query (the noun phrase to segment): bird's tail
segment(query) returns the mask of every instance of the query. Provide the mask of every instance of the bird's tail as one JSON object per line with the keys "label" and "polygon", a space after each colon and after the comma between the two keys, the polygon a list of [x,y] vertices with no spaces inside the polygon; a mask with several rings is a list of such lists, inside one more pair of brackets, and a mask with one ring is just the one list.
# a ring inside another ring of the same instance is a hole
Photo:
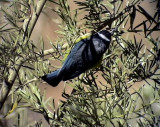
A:
{"label": "bird's tail", "polygon": [[57,70],[49,74],[42,76],[41,78],[50,85],[54,87],[58,85],[62,79],[60,78],[62,77],[58,76],[59,70]]}

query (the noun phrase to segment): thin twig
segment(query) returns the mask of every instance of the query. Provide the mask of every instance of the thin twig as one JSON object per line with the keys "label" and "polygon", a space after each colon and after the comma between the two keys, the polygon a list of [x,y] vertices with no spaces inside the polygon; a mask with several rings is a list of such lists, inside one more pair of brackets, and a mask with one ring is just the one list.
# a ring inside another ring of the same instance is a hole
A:
{"label": "thin twig", "polygon": [[[14,66],[15,66],[13,70],[12,68],[10,71],[10,75],[8,81],[4,81],[4,82],[1,88],[0,93],[0,109],[2,108],[5,101],[15,81],[17,76],[17,74],[19,71],[23,62],[26,61],[22,58],[18,58],[20,59],[16,62]],[[29,26],[30,26],[29,28],[28,37],[25,38],[30,38],[30,37],[32,33],[36,23],[39,17],[40,13],[41,13],[44,6],[47,1],[48,0],[42,0],[40,1],[39,1],[36,7],[36,11],[33,14],[31,18],[31,21]],[[24,43],[26,42],[25,40]]]}

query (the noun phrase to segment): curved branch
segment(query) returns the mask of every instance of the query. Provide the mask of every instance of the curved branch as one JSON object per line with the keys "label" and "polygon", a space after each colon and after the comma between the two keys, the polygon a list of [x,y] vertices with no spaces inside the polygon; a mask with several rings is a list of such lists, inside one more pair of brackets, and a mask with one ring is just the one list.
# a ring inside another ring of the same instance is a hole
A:
{"label": "curved branch", "polygon": [[[6,100],[9,93],[16,79],[17,75],[17,74],[19,71],[21,67],[21,66],[25,60],[24,58],[19,58],[19,60],[15,63],[13,68],[15,69],[10,69],[10,75],[8,81],[4,81],[0,91],[0,109],[2,108],[5,101]],[[36,23],[42,10],[45,5],[47,1],[48,0],[42,0],[38,2],[36,8],[36,9],[32,16],[30,20],[28,35],[29,36],[24,35],[26,36],[25,39],[30,38],[30,37],[32,33]],[[24,42],[25,45],[26,41],[26,39]]]}

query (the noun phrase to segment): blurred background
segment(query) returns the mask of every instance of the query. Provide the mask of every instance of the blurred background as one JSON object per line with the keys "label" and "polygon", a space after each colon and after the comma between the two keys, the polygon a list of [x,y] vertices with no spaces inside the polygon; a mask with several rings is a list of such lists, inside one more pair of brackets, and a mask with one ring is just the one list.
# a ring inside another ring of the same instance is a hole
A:
{"label": "blurred background", "polygon": [[[43,11],[41,14],[35,27],[32,36],[31,34],[31,38],[36,45],[38,46],[39,39],[42,37],[45,43],[45,49],[51,49],[52,47],[53,46],[49,43],[51,42],[53,43],[57,40],[58,36],[56,32],[55,31],[59,29],[58,24],[61,23],[59,17],[52,11],[46,8],[45,7]],[[47,90],[46,91],[46,98],[53,97],[55,101],[56,106],[57,106],[60,100],[64,100],[64,99],[61,95],[64,89],[64,87],[66,87],[66,92],[70,94],[72,90],[73,89],[69,86],[67,86],[63,85],[66,83],[62,82],[56,87],[52,87],[50,86],[46,83],[41,83],[40,86],[41,91]],[[26,123],[33,123],[36,121],[34,120],[39,120],[41,119],[44,125],[44,127],[47,127],[47,123],[41,115],[37,113],[33,112],[29,110],[27,111],[25,111],[21,110],[30,117],[26,118]],[[154,13],[156,10],[156,3],[150,3],[150,0],[144,0],[142,7],[147,8],[150,13],[150,15],[154,14]],[[144,20],[144,16],[143,18],[142,16],[137,14],[134,26],[135,25],[139,23],[143,20]],[[144,82],[140,82],[138,83],[137,83],[132,87],[131,91],[132,93],[134,89],[137,89],[144,84]],[[73,10],[77,8],[77,7],[72,0],[67,1],[69,2],[72,11]],[[8,121],[5,121],[7,126],[9,127],[9,126],[13,125],[12,120],[10,119],[12,115],[8,118]],[[9,6],[9,2],[0,0],[0,6]],[[4,18],[2,14],[0,12],[0,25],[2,25],[4,21]],[[49,5],[51,8],[55,8],[57,7],[53,4],[48,3],[48,7]],[[152,36],[154,36],[156,39],[160,34],[160,33],[158,32]],[[58,63],[57,64],[58,66],[62,66]],[[98,80],[102,80],[104,79],[100,79]],[[79,17],[80,19],[82,18],[80,17]],[[128,35],[123,35],[126,36]],[[159,73],[158,71],[157,73]],[[0,126],[1,127],[1,124]]]}

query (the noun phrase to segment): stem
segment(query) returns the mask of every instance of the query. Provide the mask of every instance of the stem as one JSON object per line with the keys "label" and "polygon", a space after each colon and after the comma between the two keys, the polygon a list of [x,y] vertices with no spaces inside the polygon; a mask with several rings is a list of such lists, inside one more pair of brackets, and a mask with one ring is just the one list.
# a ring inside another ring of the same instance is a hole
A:
{"label": "stem", "polygon": [[30,22],[31,24],[30,23],[30,28],[28,32],[28,37],[30,38],[31,35],[33,31],[35,25],[41,13],[44,6],[47,1],[48,0],[42,0],[38,2],[36,8],[35,13],[34,11]]}
{"label": "stem", "polygon": [[[10,75],[8,81],[4,81],[0,91],[0,110],[1,110],[4,104],[5,100],[6,100],[9,93],[16,79],[17,75],[17,74],[19,71],[23,62],[26,60],[22,58],[18,58],[20,59],[15,63],[13,68],[11,69],[10,69],[9,73],[10,71]],[[43,7],[44,7],[46,2],[48,1],[46,0],[42,0],[38,2],[36,7],[36,11],[33,14],[30,21],[31,21],[29,27],[28,37],[29,39],[32,33],[36,23],[38,19],[40,14],[42,11]],[[25,44],[25,41],[24,42]]]}

